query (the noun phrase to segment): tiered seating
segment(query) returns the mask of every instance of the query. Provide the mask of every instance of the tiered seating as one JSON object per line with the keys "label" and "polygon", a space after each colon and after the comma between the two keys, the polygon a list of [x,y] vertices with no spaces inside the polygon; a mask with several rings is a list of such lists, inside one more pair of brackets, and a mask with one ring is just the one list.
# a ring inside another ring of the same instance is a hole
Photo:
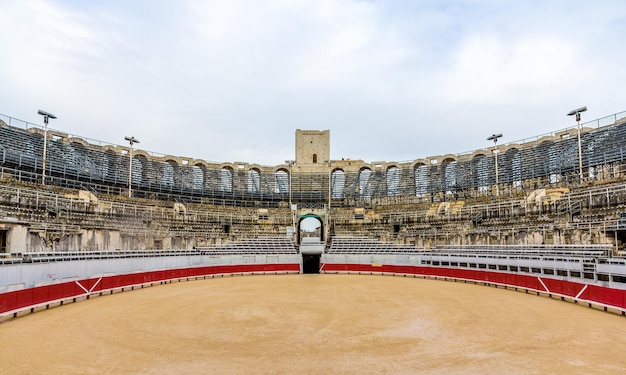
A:
{"label": "tiered seating", "polygon": [[528,195],[524,203],[535,203],[539,204],[544,203],[550,203],[556,201],[562,197],[565,194],[569,192],[569,188],[552,188],[548,189],[539,189],[535,190]]}
{"label": "tiered seating", "polygon": [[595,258],[603,255],[607,255],[611,250],[611,245],[515,245],[466,245],[462,246],[447,245],[435,247],[429,250],[430,253],[445,254],[471,254],[472,256],[489,255],[499,255],[504,254],[514,256],[568,257],[574,257]]}
{"label": "tiered seating", "polygon": [[588,149],[595,151],[588,156],[590,165],[601,165],[606,162],[607,158],[620,160],[623,160],[626,150],[623,141],[624,137],[626,137],[626,123],[621,124],[613,127],[609,127],[606,131],[594,133],[594,137],[590,140]]}
{"label": "tiered seating", "polygon": [[365,237],[333,237],[331,243],[328,253],[334,253],[339,254],[343,253],[354,254],[382,254],[380,253],[392,254],[396,253],[400,254],[415,253],[419,250],[412,246],[380,242],[379,240]]}
{"label": "tiered seating", "polygon": [[197,247],[196,249],[202,252],[202,254],[214,255],[237,254],[298,254],[294,244],[290,239],[282,237],[261,237],[259,238],[243,239],[243,240],[207,247]]}

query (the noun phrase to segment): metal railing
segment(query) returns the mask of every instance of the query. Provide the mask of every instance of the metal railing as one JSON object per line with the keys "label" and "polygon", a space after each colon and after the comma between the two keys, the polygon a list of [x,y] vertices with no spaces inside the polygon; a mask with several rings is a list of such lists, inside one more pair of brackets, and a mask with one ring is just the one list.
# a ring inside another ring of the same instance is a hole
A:
{"label": "metal railing", "polygon": [[[132,187],[137,197],[153,197],[157,199],[199,202],[208,199],[241,205],[248,201],[271,205],[287,201],[291,191],[292,200],[303,204],[325,202],[330,198],[334,206],[376,204],[391,204],[401,200],[418,198],[424,201],[445,199],[441,194],[450,194],[462,198],[490,196],[495,180],[494,172],[495,158],[488,153],[481,157],[463,158],[458,153],[456,161],[432,165],[419,166],[408,163],[384,170],[370,169],[368,174],[353,172],[343,174],[343,187],[337,186],[337,177],[326,172],[294,174],[289,180],[293,188],[273,170],[257,172],[257,177],[253,182],[247,171],[180,165],[139,155],[132,160],[139,165],[132,177]],[[571,138],[554,139],[543,143],[545,135],[554,136],[570,128],[522,140],[526,145],[518,149],[513,146],[501,155],[498,162],[500,190],[509,194],[535,188],[528,184],[536,184],[540,187],[579,183],[577,171],[576,140]],[[126,172],[129,161],[127,157],[104,148],[112,144],[78,137],[92,143],[76,145],[53,137],[47,142],[51,150],[50,159],[46,166],[46,175],[50,176],[52,184],[75,188],[86,185],[95,191],[120,195],[127,191],[128,177]],[[41,150],[43,143],[41,135],[19,129],[20,126],[27,129],[39,126],[0,114],[14,128],[0,127],[0,156],[5,167],[13,168],[18,177],[36,183],[41,169]],[[591,178],[597,174],[605,173],[603,168],[591,171],[594,167],[616,163],[623,163],[626,159],[626,125],[620,122],[626,112],[620,113],[584,123],[585,128],[598,127],[592,131],[585,132],[582,141],[587,151],[583,159],[583,168],[590,169]],[[336,185],[328,189],[334,179]],[[611,176],[599,176],[603,179]]]}

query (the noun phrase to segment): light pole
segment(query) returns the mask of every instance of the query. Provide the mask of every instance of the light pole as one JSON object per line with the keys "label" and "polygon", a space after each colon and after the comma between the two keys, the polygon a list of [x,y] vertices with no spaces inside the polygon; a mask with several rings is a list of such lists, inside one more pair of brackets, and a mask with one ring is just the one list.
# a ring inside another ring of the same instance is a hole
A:
{"label": "light pole", "polygon": [[328,201],[328,206],[329,212],[331,207],[332,191],[332,168],[331,161],[329,161],[329,182]]}
{"label": "light pole", "polygon": [[487,140],[493,140],[495,149],[494,148],[495,160],[495,174],[496,192],[496,196],[499,196],[499,184],[498,159],[498,155],[499,151],[497,147],[497,142],[498,138],[502,137],[502,134],[493,134],[493,135],[487,138]]}
{"label": "light pole", "polygon": [[587,111],[587,107],[585,106],[571,111],[566,115],[570,116],[574,115],[576,116],[577,126],[578,145],[579,167],[579,173],[580,179],[582,182],[583,177],[582,162],[582,157],[581,134],[581,129],[580,124],[581,112]]}
{"label": "light pole", "polygon": [[295,160],[285,160],[285,163],[288,164],[289,170],[289,181],[288,179],[289,187],[289,209],[291,213],[292,221],[292,226],[295,233],[295,220],[294,211],[292,204],[292,165],[296,163]]}
{"label": "light pole", "polygon": [[330,217],[332,193],[332,162],[329,158],[328,162],[328,166],[329,170],[328,174],[329,178],[328,202],[328,209],[326,217],[326,233],[325,240],[328,241],[330,233]]}
{"label": "light pole", "polygon": [[333,174],[332,162],[329,158],[329,160],[324,160],[324,163],[328,163],[328,205],[326,209],[326,229],[324,230],[325,234],[324,238],[327,242],[330,234],[330,208],[333,191],[332,172]]}
{"label": "light pole", "polygon": [[46,167],[47,145],[47,130],[49,119],[56,119],[57,117],[56,116],[52,114],[42,110],[38,110],[38,114],[44,116],[44,141],[43,146],[42,169],[42,185],[46,186],[45,185],[45,174]]}
{"label": "light pole", "polygon": [[140,143],[139,140],[132,136],[131,137],[125,136],[125,140],[129,141],[130,145],[129,160],[129,168],[128,189],[128,194],[129,198],[132,198],[132,173],[133,151],[133,144],[136,143]]}

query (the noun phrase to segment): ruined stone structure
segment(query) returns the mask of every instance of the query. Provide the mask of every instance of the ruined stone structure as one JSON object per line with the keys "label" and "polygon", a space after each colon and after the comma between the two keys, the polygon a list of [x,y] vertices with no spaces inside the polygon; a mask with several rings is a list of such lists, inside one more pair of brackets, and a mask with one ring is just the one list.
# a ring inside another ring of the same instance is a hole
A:
{"label": "ruined stone structure", "polygon": [[296,159],[295,161],[297,165],[305,166],[327,164],[330,160],[330,130],[321,131],[296,129],[295,146],[295,151]]}
{"label": "ruined stone structure", "polygon": [[[296,130],[295,161],[273,166],[263,166],[253,163],[215,163],[189,157],[151,154],[141,150],[132,150],[132,198],[128,198],[130,149],[124,146],[98,144],[57,131],[48,131],[45,187],[41,182],[44,134],[39,127],[6,117],[0,123],[0,252],[11,253],[34,251],[86,251],[136,249],[157,250],[198,248],[245,238],[288,236],[292,227],[308,216],[320,221],[324,241],[332,236],[368,236],[384,242],[427,248],[439,245],[518,244],[612,244],[616,253],[623,251],[626,234],[626,129],[625,112],[584,124],[581,139],[583,179],[579,176],[577,128],[572,128],[519,142],[476,150],[471,153],[430,156],[404,162],[349,160],[330,160],[330,130]],[[494,173],[497,154],[498,176]]]}

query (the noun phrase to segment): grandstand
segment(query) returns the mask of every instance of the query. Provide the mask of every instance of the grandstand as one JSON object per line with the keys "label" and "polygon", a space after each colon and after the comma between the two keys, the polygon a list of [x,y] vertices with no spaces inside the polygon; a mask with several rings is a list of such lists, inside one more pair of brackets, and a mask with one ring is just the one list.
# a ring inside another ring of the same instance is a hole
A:
{"label": "grandstand", "polygon": [[[329,149],[312,145],[296,149],[296,162],[266,167],[251,163],[216,163],[183,156],[159,155],[50,130],[45,138],[41,127],[0,114],[0,268],[0,314],[11,314],[97,293],[169,281],[234,273],[350,272],[448,278],[518,288],[597,305],[624,313],[626,306],[626,265],[623,258],[626,238],[626,111],[582,124],[582,166],[578,161],[577,128],[569,128],[515,142],[459,154],[440,155],[400,162],[349,160],[330,160]],[[296,144],[328,144],[329,131],[296,131]],[[302,221],[313,219],[320,223],[319,237],[308,239],[300,228]],[[44,140],[47,145],[46,171],[42,171]],[[301,142],[303,136],[320,142]]]}

